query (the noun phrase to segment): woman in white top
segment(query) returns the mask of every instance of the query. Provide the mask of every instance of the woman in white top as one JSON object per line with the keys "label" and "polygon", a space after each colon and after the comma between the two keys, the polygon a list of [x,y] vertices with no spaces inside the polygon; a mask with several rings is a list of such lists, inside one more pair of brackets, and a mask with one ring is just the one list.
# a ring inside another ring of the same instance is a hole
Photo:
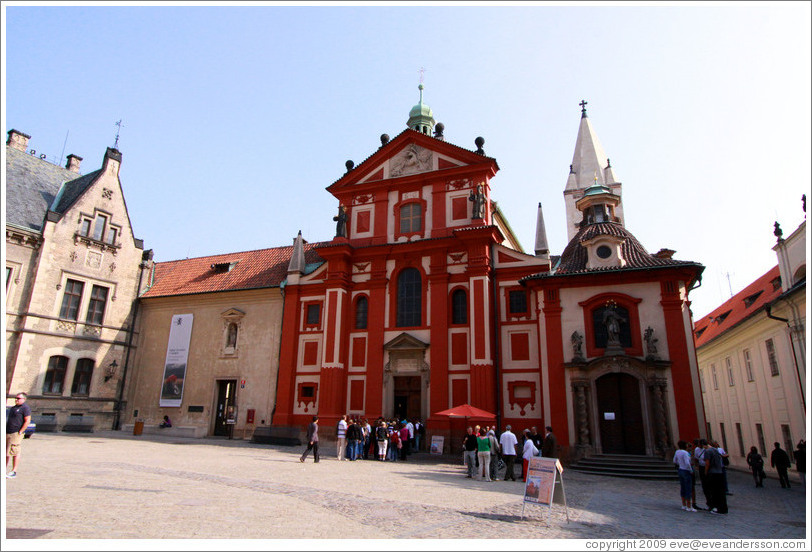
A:
{"label": "woman in white top", "polygon": [[688,443],[680,439],[677,445],[678,449],[674,455],[673,462],[678,468],[678,473],[680,484],[680,494],[682,502],[682,510],[693,512],[698,511],[692,507],[692,477],[693,469],[691,463],[691,456],[687,450]]}
{"label": "woman in white top", "polygon": [[538,455],[538,450],[533,442],[528,429],[524,429],[524,438],[525,438],[522,455],[523,459],[522,468],[523,466],[523,481],[526,481],[529,462],[532,457]]}

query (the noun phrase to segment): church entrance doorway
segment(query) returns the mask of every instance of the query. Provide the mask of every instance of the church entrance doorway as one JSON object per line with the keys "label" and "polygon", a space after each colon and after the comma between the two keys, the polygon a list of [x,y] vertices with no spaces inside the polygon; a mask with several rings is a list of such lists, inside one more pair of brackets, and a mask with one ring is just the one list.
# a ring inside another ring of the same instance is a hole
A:
{"label": "church entrance doorway", "polygon": [[394,376],[394,415],[399,420],[416,417],[421,417],[421,376]]}
{"label": "church entrance doorway", "polygon": [[639,383],[635,377],[622,373],[611,373],[598,378],[595,382],[598,406],[599,426],[602,452],[606,454],[628,454],[641,455],[645,454],[645,442]]}

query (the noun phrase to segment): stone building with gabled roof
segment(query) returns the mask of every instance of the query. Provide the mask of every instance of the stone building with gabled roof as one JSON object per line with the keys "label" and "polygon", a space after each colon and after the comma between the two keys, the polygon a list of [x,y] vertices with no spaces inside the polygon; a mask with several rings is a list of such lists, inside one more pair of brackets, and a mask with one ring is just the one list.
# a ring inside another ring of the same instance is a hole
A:
{"label": "stone building with gabled roof", "polygon": [[[134,363],[137,368],[126,390],[127,408],[122,425],[122,430],[131,431],[139,420],[145,432],[159,431],[158,424],[166,414],[174,425],[163,433],[201,437],[210,435],[251,438],[257,428],[270,425],[276,404],[276,388],[285,284],[291,259],[298,259],[302,272],[307,273],[322,262],[315,249],[317,244],[306,244],[300,234],[292,246],[288,246],[155,263],[145,279],[146,288],[139,300],[138,342]],[[189,328],[188,341],[179,344],[173,341],[173,329],[181,317]],[[170,368],[171,349],[184,347],[187,352],[184,368]]]}
{"label": "stone building with gabled roof", "polygon": [[113,427],[117,417],[133,339],[133,306],[150,255],[133,233],[119,177],[122,155],[118,150],[107,148],[102,167],[85,175],[79,174],[81,157],[70,155],[64,168],[35,155],[28,147],[29,136],[11,129],[6,146],[6,374],[6,396],[23,391],[29,394],[29,403],[42,428],[88,430]]}

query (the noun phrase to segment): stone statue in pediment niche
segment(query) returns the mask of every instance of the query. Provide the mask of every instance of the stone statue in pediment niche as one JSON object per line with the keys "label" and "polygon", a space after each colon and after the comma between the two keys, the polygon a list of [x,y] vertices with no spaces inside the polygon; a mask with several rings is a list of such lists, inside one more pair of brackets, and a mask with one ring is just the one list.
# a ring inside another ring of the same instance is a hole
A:
{"label": "stone statue in pediment niche", "polygon": [[413,144],[407,147],[394,158],[391,163],[391,176],[396,177],[428,171],[432,169],[432,152]]}

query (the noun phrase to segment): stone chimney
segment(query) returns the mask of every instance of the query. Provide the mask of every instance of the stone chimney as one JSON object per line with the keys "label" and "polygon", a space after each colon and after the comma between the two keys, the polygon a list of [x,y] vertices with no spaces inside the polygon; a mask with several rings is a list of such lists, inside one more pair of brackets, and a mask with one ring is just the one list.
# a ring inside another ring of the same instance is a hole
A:
{"label": "stone chimney", "polygon": [[16,130],[12,129],[13,130],[8,131],[8,138],[6,144],[8,146],[10,146],[20,151],[25,152],[28,147],[28,143],[31,136],[27,135]]}
{"label": "stone chimney", "polygon": [[83,158],[75,155],[76,154],[70,154],[67,158],[67,162],[65,168],[73,172],[78,173],[80,172],[80,164]]}

